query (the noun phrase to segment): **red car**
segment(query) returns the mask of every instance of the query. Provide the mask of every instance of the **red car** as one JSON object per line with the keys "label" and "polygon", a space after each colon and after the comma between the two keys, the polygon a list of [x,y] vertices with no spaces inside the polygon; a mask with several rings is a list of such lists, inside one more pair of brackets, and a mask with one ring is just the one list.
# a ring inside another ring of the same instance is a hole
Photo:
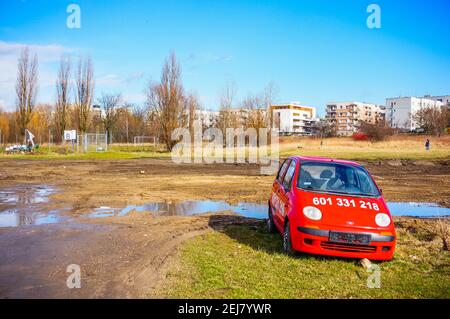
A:
{"label": "red car", "polygon": [[287,159],[281,165],[273,185],[272,192],[269,202],[267,227],[270,232],[277,230],[283,235],[283,248],[288,254],[297,251],[314,254],[354,258],[367,258],[373,260],[392,260],[396,242],[396,235],[393,222],[389,210],[375,181],[365,168],[354,162],[316,157],[295,156]]}

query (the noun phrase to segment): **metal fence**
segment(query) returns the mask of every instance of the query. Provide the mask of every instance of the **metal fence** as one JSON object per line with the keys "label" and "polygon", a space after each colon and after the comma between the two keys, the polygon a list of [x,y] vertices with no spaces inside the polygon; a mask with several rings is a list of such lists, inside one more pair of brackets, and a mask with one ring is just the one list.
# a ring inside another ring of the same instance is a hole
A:
{"label": "metal fence", "polygon": [[91,152],[102,152],[107,151],[108,146],[107,139],[107,134],[103,133],[99,134],[95,133],[87,133],[78,135],[77,144],[77,151],[86,153]]}

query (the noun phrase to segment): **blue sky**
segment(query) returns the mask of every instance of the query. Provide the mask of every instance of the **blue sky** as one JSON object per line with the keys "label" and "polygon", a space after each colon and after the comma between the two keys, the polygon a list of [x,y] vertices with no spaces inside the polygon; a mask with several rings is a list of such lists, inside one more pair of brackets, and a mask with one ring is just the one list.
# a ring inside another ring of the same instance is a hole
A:
{"label": "blue sky", "polygon": [[[205,108],[217,108],[219,94],[227,81],[233,81],[238,86],[238,98],[261,91],[270,81],[276,84],[278,102],[299,101],[304,104],[317,107],[321,115],[328,101],[350,100],[383,103],[385,98],[399,95],[450,94],[450,29],[448,21],[450,1],[444,0],[414,1],[313,0],[279,1],[244,0],[212,1],[197,0],[163,1],[150,0],[144,1],[38,1],[0,0],[0,103],[11,109],[14,104],[14,85],[17,56],[22,46],[27,45],[38,54],[40,63],[40,89],[38,98],[39,102],[52,102],[55,96],[54,85],[58,60],[61,53],[70,53],[75,61],[79,55],[91,55],[94,63],[97,95],[103,92],[121,92],[130,102],[142,104],[145,85],[150,79],[158,80],[164,60],[171,51],[175,51],[181,63],[185,87],[199,96]],[[377,3],[381,9],[381,29],[369,29],[366,24],[367,5]],[[68,29],[66,8],[73,2],[81,7],[81,29]]]}

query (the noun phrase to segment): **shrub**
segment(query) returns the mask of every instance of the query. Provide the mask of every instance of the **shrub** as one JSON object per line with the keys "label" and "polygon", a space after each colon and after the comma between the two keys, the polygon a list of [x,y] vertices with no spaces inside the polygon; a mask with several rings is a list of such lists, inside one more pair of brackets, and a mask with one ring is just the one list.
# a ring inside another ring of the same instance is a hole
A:
{"label": "shrub", "polygon": [[365,135],[366,135],[369,140],[372,141],[380,141],[384,140],[389,136],[393,135],[395,131],[384,123],[370,124],[372,123],[362,122],[360,126],[360,132]]}
{"label": "shrub", "polygon": [[364,133],[358,132],[360,133],[354,133],[352,136],[353,140],[358,141],[367,141],[369,139],[367,135]]}

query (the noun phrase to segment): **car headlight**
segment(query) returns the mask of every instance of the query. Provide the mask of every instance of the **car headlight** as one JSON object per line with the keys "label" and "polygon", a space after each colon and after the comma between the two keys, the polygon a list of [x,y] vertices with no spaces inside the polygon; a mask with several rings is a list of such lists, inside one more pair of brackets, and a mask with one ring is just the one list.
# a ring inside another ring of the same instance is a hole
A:
{"label": "car headlight", "polygon": [[378,213],[375,218],[375,221],[377,225],[381,227],[385,227],[389,225],[391,223],[391,219],[390,218],[387,214],[383,213]]}
{"label": "car headlight", "polygon": [[303,208],[303,214],[308,218],[312,220],[319,220],[322,218],[322,214],[320,210],[318,208],[311,206],[307,206]]}

